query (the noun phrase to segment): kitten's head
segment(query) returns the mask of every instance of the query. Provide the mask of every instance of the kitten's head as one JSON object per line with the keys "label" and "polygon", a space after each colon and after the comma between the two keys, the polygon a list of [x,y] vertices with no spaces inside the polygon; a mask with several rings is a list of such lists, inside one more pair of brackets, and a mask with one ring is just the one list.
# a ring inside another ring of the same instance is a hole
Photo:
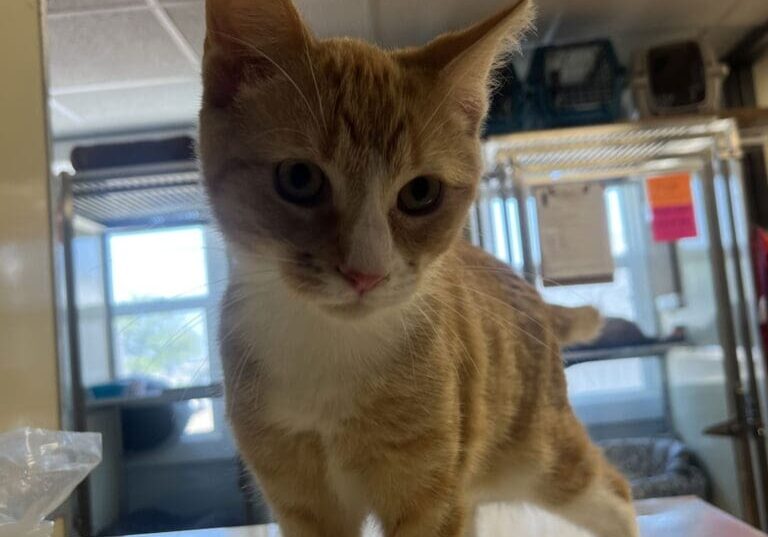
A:
{"label": "kitten's head", "polygon": [[319,40],[312,35],[289,0],[208,0],[203,107],[200,116],[200,149],[207,187],[215,213],[244,275],[275,271],[279,283],[332,315],[352,317],[407,301],[461,232],[482,171],[479,131],[487,110],[491,72],[531,21],[531,1],[523,0],[486,21],[460,32],[445,35],[421,48],[387,51],[354,39]]}

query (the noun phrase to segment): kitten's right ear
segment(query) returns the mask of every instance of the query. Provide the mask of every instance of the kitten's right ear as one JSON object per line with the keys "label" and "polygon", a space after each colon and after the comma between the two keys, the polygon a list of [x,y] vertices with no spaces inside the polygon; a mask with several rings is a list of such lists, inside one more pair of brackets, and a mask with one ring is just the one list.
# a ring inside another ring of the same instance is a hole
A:
{"label": "kitten's right ear", "polygon": [[204,99],[206,103],[216,106],[226,106],[236,94],[240,85],[246,78],[271,76],[285,69],[291,58],[303,53],[313,37],[290,0],[206,0],[206,21],[207,27],[203,65]]}
{"label": "kitten's right ear", "polygon": [[514,4],[491,17],[464,30],[442,35],[423,47],[403,51],[398,54],[400,61],[421,66],[439,74],[437,88],[441,95],[451,96],[456,104],[466,113],[473,130],[477,130],[487,111],[491,76],[497,67],[501,65],[508,53],[516,47],[522,34],[529,28],[535,12],[532,0],[516,0]]}

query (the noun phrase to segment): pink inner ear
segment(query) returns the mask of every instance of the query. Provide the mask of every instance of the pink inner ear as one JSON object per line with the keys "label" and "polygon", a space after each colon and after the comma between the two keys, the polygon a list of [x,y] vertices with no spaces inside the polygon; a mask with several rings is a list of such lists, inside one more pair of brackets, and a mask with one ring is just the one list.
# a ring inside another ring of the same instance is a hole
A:
{"label": "pink inner ear", "polygon": [[208,30],[205,49],[204,72],[205,102],[213,106],[222,107],[229,105],[243,84],[249,82],[256,82],[273,76],[277,71],[276,63],[286,70],[289,56],[298,51],[304,52],[304,39],[313,39],[305,29],[298,13],[289,0],[208,0],[206,5]]}
{"label": "pink inner ear", "polygon": [[222,52],[212,53],[207,51],[203,71],[204,99],[207,104],[216,107],[225,107],[231,102],[238,90],[242,77],[242,72],[240,67],[237,62],[225,57]]}
{"label": "pink inner ear", "polygon": [[273,63],[262,57],[249,57],[242,59],[224,57],[222,53],[218,54],[207,59],[204,71],[204,79],[205,99],[208,104],[217,107],[224,107],[230,104],[240,89],[242,85],[249,82],[253,83],[270,78],[278,74],[278,70]]}

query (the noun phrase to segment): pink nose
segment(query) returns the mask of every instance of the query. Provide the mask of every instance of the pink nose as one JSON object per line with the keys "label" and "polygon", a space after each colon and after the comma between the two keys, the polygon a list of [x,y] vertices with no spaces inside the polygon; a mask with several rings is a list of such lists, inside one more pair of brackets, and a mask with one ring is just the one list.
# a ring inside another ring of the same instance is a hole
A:
{"label": "pink nose", "polygon": [[373,289],[374,288],[385,279],[385,275],[366,274],[353,269],[340,266],[339,271],[342,275],[359,294],[361,295]]}

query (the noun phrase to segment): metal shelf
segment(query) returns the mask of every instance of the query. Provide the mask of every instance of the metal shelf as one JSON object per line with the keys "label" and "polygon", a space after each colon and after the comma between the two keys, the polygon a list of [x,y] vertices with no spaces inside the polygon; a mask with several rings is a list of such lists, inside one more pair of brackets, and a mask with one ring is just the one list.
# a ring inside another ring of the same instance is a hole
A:
{"label": "metal shelf", "polygon": [[155,226],[206,221],[210,219],[210,213],[199,170],[194,163],[183,162],[174,164],[135,167],[92,171],[70,176],[65,174],[62,179],[70,184],[73,213],[78,217],[108,228],[135,226]]}
{"label": "metal shelf", "polygon": [[646,344],[614,347],[594,349],[575,350],[571,351],[565,350],[563,353],[563,359],[566,367],[585,363],[601,361],[658,356],[664,355],[673,349],[685,347],[690,347],[690,344],[684,341],[677,341],[673,342],[658,342]]}
{"label": "metal shelf", "polygon": [[579,181],[599,181],[662,172],[697,169],[701,167],[702,155],[712,155],[723,160],[741,157],[741,147],[737,122],[731,119],[692,117],[684,118],[645,121],[531,132],[491,137],[485,143],[486,156],[490,166],[509,166],[516,180],[528,186],[547,185],[556,182]]}
{"label": "metal shelf", "polygon": [[127,396],[110,398],[96,399],[91,399],[87,401],[86,406],[88,410],[118,406],[122,408],[134,407],[163,405],[177,403],[197,399],[219,398],[223,397],[223,385],[220,383],[214,383],[209,385],[184,388],[168,389],[156,394],[148,395]]}

